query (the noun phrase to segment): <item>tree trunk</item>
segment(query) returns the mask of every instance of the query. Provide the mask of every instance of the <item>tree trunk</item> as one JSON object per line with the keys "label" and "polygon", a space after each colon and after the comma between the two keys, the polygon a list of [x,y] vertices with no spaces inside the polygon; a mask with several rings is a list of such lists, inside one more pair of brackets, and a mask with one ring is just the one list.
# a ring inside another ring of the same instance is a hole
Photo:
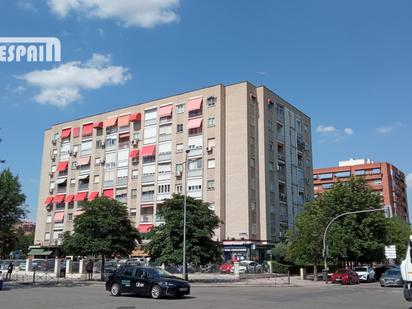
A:
{"label": "tree trunk", "polygon": [[101,256],[101,281],[104,281],[104,277],[105,273],[104,275],[105,267],[105,257],[103,253]]}
{"label": "tree trunk", "polygon": [[314,277],[314,281],[318,281],[318,275],[317,266],[315,263],[313,266]]}

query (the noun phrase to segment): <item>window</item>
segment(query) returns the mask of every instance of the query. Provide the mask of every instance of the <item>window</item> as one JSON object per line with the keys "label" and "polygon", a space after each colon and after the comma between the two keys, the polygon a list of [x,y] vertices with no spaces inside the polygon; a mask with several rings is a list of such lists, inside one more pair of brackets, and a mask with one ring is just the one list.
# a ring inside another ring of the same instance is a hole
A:
{"label": "window", "polygon": [[216,138],[209,138],[208,141],[207,147],[211,149],[211,148],[215,147],[216,144],[215,139]]}
{"label": "window", "polygon": [[72,221],[73,219],[73,215],[74,214],[70,213],[68,214],[67,215],[67,221]]}
{"label": "window", "polygon": [[120,167],[127,167],[129,163],[129,152],[130,154],[128,147],[127,149],[123,149],[118,151],[117,156],[117,166]]}
{"label": "window", "polygon": [[183,144],[181,143],[177,144],[176,145],[176,153],[180,153],[183,152]]}
{"label": "window", "polygon": [[208,180],[207,183],[207,189],[210,191],[215,190],[215,181],[213,180]]}
{"label": "window", "polygon": [[341,172],[335,173],[335,176],[339,178],[350,177],[350,171],[343,171],[345,172]]}
{"label": "window", "polygon": [[100,164],[100,159],[101,161],[100,157],[96,157],[95,160],[95,166],[99,166]]}
{"label": "window", "polygon": [[105,169],[112,169],[116,167],[116,153],[114,152],[110,152],[112,153],[106,153],[105,165]]}
{"label": "window", "polygon": [[136,217],[137,210],[135,209],[130,209],[130,217]]}
{"label": "window", "polygon": [[328,173],[324,174],[319,174],[319,179],[332,179],[333,177],[333,173]]}
{"label": "window", "polygon": [[51,170],[49,170],[53,173],[56,172],[56,167],[57,169],[56,165],[52,165],[51,168]]}
{"label": "window", "polygon": [[155,109],[147,110],[144,113],[144,124],[145,126],[150,125],[156,124],[157,118],[157,108],[153,108]]}
{"label": "window", "polygon": [[185,104],[177,104],[176,107],[176,113],[183,113],[184,111]]}
{"label": "window", "polygon": [[137,179],[138,177],[138,170],[132,170],[131,174],[131,178],[133,179]]}
{"label": "window", "polygon": [[47,214],[46,221],[46,223],[51,223],[52,216],[50,215],[52,214]]}
{"label": "window", "polygon": [[215,168],[215,159],[208,159],[208,168],[210,169]]}
{"label": "window", "polygon": [[133,198],[137,196],[137,189],[131,189],[131,197]]}
{"label": "window", "polygon": [[361,176],[365,175],[365,170],[356,170],[355,173],[356,176]]}
{"label": "window", "polygon": [[67,142],[63,142],[61,145],[60,154],[60,161],[67,161],[69,158],[70,145],[68,141]]}
{"label": "window", "polygon": [[94,175],[94,183],[97,184],[100,182],[100,175]]}
{"label": "window", "polygon": [[271,129],[273,128],[273,122],[270,120],[268,120],[268,128]]}
{"label": "window", "polygon": [[97,140],[96,143],[96,148],[102,148],[102,140]]}
{"label": "window", "polygon": [[208,127],[214,127],[216,124],[215,117],[209,117],[208,120]]}
{"label": "window", "polygon": [[214,107],[216,104],[217,98],[213,96],[211,96],[207,98],[207,107]]}
{"label": "window", "polygon": [[178,133],[184,132],[183,131],[183,124],[177,124],[176,131]]}
{"label": "window", "polygon": [[381,172],[380,168],[374,168],[376,169],[372,169],[371,173],[374,174],[380,174]]}
{"label": "window", "polygon": [[143,134],[144,139],[143,143],[146,144],[151,144],[156,142],[157,131],[157,127],[156,126],[152,126],[150,127],[145,127]]}
{"label": "window", "polygon": [[76,179],[75,178],[71,178],[70,181],[70,186],[75,186],[76,182]]}
{"label": "window", "polygon": [[53,181],[52,180],[49,184],[49,191],[52,192],[54,190],[55,186],[55,182]]}
{"label": "window", "polygon": [[332,183],[327,183],[322,185],[323,189],[330,189],[334,186],[333,185]]}
{"label": "window", "polygon": [[163,193],[170,193],[170,184],[162,184],[164,185],[159,185],[158,188],[158,193],[162,194]]}
{"label": "window", "polygon": [[80,155],[82,156],[91,155],[92,153],[92,140],[87,140],[89,141],[83,141],[81,145],[81,150]]}
{"label": "window", "polygon": [[271,161],[269,163],[269,169],[270,171],[274,171],[274,163],[275,162]]}
{"label": "window", "polygon": [[202,167],[202,158],[197,159],[189,160],[189,163],[188,170],[194,170],[201,169]]}
{"label": "window", "polygon": [[270,152],[274,152],[274,146],[272,142],[269,142],[269,150]]}
{"label": "window", "polygon": [[250,165],[253,169],[255,166],[255,160],[256,159],[252,158],[250,160]]}
{"label": "window", "polygon": [[182,185],[180,184],[178,185],[176,185],[176,192],[178,193],[182,193]]}
{"label": "window", "polygon": [[73,170],[77,169],[77,162],[76,161],[72,161],[71,165],[71,169]]}
{"label": "window", "polygon": [[183,171],[183,164],[176,164],[176,173],[182,173]]}
{"label": "window", "polygon": [[112,150],[115,146],[116,148],[117,140],[117,135],[113,135],[111,136],[107,136],[106,141],[106,148],[109,149],[111,148]]}
{"label": "window", "polygon": [[50,232],[46,232],[44,238],[45,241],[49,241],[50,239]]}

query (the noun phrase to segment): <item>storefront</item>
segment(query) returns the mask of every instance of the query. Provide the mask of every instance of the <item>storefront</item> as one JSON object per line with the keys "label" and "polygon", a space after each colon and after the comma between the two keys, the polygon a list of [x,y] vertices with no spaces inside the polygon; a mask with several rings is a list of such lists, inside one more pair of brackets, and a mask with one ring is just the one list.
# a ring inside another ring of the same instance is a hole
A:
{"label": "storefront", "polygon": [[266,242],[252,241],[223,241],[223,255],[225,261],[230,260],[236,260],[240,261],[245,260],[251,260],[256,261],[260,263],[264,261],[266,257],[267,251],[271,249],[274,244]]}

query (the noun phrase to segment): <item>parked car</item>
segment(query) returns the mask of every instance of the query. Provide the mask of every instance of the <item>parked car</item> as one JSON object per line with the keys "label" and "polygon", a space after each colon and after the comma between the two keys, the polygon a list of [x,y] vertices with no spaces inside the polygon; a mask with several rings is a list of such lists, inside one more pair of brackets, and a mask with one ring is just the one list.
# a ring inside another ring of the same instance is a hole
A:
{"label": "parked car", "polygon": [[397,266],[393,265],[389,265],[387,266],[382,266],[374,268],[375,274],[375,276],[376,280],[380,280],[381,276],[388,270],[394,268],[400,268]]}
{"label": "parked car", "polygon": [[3,275],[1,270],[0,272],[0,290],[2,290],[3,286]]}
{"label": "parked car", "polygon": [[359,277],[356,272],[350,269],[339,269],[332,275],[331,279],[332,283],[349,284],[359,284]]}
{"label": "parked car", "polygon": [[[164,269],[168,272],[173,273],[182,273],[183,271],[183,266],[181,265],[169,265]],[[195,273],[195,270],[193,266],[189,264],[188,264],[186,269],[187,273]]]}
{"label": "parked car", "polygon": [[[254,261],[246,260],[242,260],[244,261],[239,262],[239,273],[243,274],[244,273],[261,273],[263,270],[263,266],[260,264]],[[233,274],[234,270],[234,266],[231,267],[231,271]]]}
{"label": "parked car", "polygon": [[375,273],[375,272],[372,267],[368,266],[358,266],[360,267],[355,267],[354,270],[358,275],[361,282],[372,282],[376,280]]}
{"label": "parked car", "polygon": [[404,284],[403,280],[401,275],[400,268],[390,268],[381,276],[380,281],[380,285],[383,287],[394,286],[398,287],[402,287]]}
{"label": "parked car", "polygon": [[221,273],[230,273],[233,266],[233,263],[229,262],[228,262],[221,264],[219,267],[220,274]]}
{"label": "parked car", "polygon": [[155,299],[161,298],[167,296],[172,296],[180,298],[190,294],[190,284],[186,281],[176,277],[164,270],[152,267],[146,267],[129,265],[125,265],[120,271],[110,275],[106,283],[106,290],[110,292],[112,296],[118,296],[122,294],[130,293],[147,296],[150,296]]}

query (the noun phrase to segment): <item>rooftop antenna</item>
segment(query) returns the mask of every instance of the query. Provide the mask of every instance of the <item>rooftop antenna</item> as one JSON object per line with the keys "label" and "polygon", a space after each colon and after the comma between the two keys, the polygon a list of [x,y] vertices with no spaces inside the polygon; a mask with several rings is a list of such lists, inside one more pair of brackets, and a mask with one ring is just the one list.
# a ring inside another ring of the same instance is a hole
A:
{"label": "rooftop antenna", "polygon": [[259,86],[262,86],[263,84],[263,77],[265,74],[265,72],[256,72],[257,75],[258,73],[259,78],[259,82],[260,82]]}

